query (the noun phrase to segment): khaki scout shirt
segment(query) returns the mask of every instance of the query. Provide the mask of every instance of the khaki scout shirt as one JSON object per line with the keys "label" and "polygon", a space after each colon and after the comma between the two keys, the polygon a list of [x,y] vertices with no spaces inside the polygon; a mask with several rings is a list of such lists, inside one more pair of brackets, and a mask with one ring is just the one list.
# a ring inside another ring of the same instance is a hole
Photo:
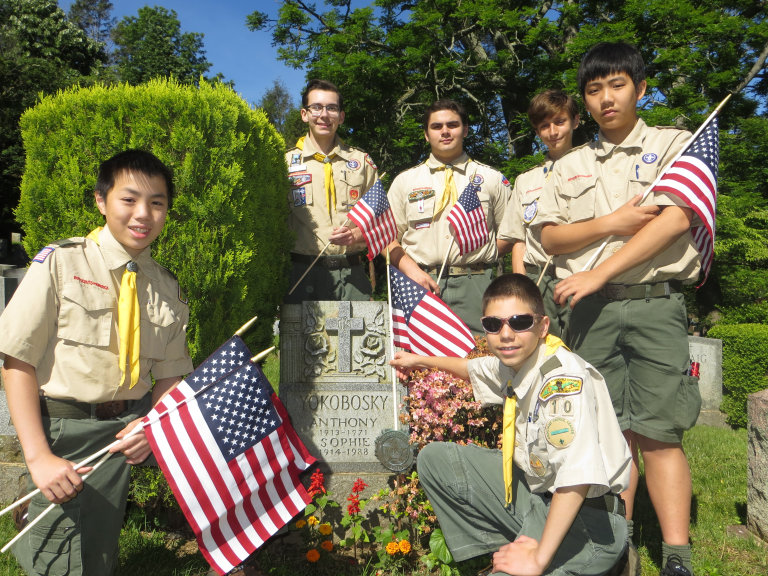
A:
{"label": "khaki scout shirt", "polygon": [[[572,150],[556,163],[552,177],[547,181],[536,219],[532,226],[539,227],[546,223],[567,224],[586,221],[612,213],[638,194],[642,194],[674,157],[689,141],[691,133],[670,127],[649,127],[639,118],[636,127],[620,145],[610,144],[601,133],[596,141]],[[611,280],[612,283],[634,284],[660,282],[675,279],[691,285],[699,277],[700,259],[690,229],[660,254]],[[605,239],[603,238],[573,253],[556,257],[557,277],[564,278],[581,271]],[[591,268],[595,267],[618,251],[633,236],[611,236],[608,244]],[[682,200],[669,193],[655,193],[650,195],[640,205],[671,205],[686,206]],[[700,219],[695,216],[690,227],[702,225]]]}
{"label": "khaki scout shirt", "polygon": [[517,374],[494,357],[483,357],[469,360],[468,369],[476,400],[484,406],[503,403],[506,398],[506,388],[509,383],[517,397],[516,432],[514,462],[525,474],[525,479],[532,492],[541,493],[569,486],[590,485],[587,497],[597,497],[609,492],[619,494],[629,487],[631,456],[615,415],[611,399],[604,381],[600,373],[578,356],[561,346],[553,355],[546,356],[546,345],[542,339],[538,348],[526,361]]}
{"label": "khaki scout shirt", "polygon": [[[377,167],[367,153],[345,144],[337,137],[332,154],[337,155],[331,160],[336,194],[336,209],[331,216],[326,205],[324,168],[323,163],[312,156],[319,151],[308,136],[304,139],[304,149],[294,148],[286,153],[291,185],[289,200],[291,210],[287,226],[297,234],[296,244],[292,251],[299,254],[317,256],[326,244],[334,229],[343,226],[347,219],[348,213],[363,195],[377,180]],[[366,246],[365,241],[349,246],[330,245],[324,254],[328,255],[351,254],[363,251]]]}
{"label": "khaki scout shirt", "polygon": [[[54,243],[59,245],[42,263],[34,262],[0,318],[0,359],[8,355],[34,366],[40,393],[52,398],[97,403],[109,400],[139,399],[151,390],[150,371],[155,379],[185,375],[194,369],[185,344],[185,333],[189,316],[189,307],[182,301],[178,283],[174,277],[151,258],[151,251],[148,247],[136,258],[131,257],[105,226],[99,236],[99,243],[79,237]],[[137,293],[140,309],[140,380],[131,388],[121,384],[119,361],[118,301],[122,275],[129,260],[137,262]]]}
{"label": "khaki scout shirt", "polygon": [[524,258],[526,264],[545,266],[547,262],[548,257],[541,244],[541,228],[531,228],[531,224],[535,221],[539,207],[540,199],[546,180],[551,176],[554,162],[547,157],[544,163],[518,176],[513,187],[511,203],[504,215],[499,231],[499,238],[508,241],[526,241],[526,252]]}
{"label": "khaki scout shirt", "polygon": [[[452,207],[444,208],[436,221],[432,221],[435,207],[445,188],[445,171],[440,169],[444,164],[431,155],[427,161],[398,175],[387,194],[398,228],[398,239],[404,250],[416,263],[425,266],[440,266],[453,237],[447,217]],[[456,266],[495,262],[498,256],[496,241],[497,232],[510,197],[510,185],[501,173],[483,164],[471,160],[464,152],[453,164],[455,184],[460,197],[472,176],[479,187],[478,196],[485,215],[489,232],[489,242],[479,249],[461,256],[457,242],[452,245],[447,264]]]}

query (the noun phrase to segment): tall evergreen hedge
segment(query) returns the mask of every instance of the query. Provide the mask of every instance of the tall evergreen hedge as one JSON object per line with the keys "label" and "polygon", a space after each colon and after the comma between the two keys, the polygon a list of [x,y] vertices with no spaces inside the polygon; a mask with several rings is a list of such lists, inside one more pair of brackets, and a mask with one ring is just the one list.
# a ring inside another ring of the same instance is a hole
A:
{"label": "tall evergreen hedge", "polygon": [[294,239],[284,224],[288,213],[284,142],[262,112],[254,110],[226,85],[202,83],[199,87],[178,84],[175,80],[160,79],[138,86],[74,88],[43,99],[20,119],[27,161],[16,215],[25,232],[24,247],[31,256],[52,240],[72,236],[82,236],[103,223],[92,195],[100,162],[127,148],[150,150],[173,169],[177,194],[162,234],[153,246],[153,256],[176,275],[189,300],[191,316],[187,339],[194,363],[199,363],[248,319],[257,314],[260,320],[247,340],[256,352],[269,345],[275,312],[287,287],[288,254]]}

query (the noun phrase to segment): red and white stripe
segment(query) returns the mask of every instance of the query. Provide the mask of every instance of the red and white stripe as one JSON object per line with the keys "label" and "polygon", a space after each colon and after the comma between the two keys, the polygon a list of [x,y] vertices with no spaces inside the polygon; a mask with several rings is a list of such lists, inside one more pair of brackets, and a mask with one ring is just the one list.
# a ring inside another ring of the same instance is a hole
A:
{"label": "red and white stripe", "polygon": [[397,225],[390,207],[377,219],[374,210],[365,201],[365,197],[362,197],[356,204],[352,211],[349,212],[348,218],[356,224],[363,234],[368,248],[368,256],[371,261],[377,255],[393,241],[397,238]]}
{"label": "red and white stripe", "polygon": [[410,320],[407,324],[402,310],[393,308],[393,327],[394,343],[399,347],[412,350],[416,354],[432,356],[465,358],[475,347],[475,341],[470,330],[445,304],[431,293],[427,293],[411,315]]}
{"label": "red and white stripe", "polygon": [[311,500],[298,479],[298,473],[315,461],[304,449],[299,451],[300,442],[291,442],[291,429],[285,425],[285,411],[281,404],[276,404],[283,424],[261,442],[228,463],[221,453],[195,400],[186,401],[196,393],[183,381],[147,417],[146,435],[184,513],[195,533],[199,547],[205,558],[218,573],[223,575],[244,560],[307,505]]}
{"label": "red and white stripe", "polygon": [[461,203],[457,202],[447,217],[448,222],[453,226],[461,255],[477,250],[488,242],[489,234],[485,215],[482,206],[468,212]]}

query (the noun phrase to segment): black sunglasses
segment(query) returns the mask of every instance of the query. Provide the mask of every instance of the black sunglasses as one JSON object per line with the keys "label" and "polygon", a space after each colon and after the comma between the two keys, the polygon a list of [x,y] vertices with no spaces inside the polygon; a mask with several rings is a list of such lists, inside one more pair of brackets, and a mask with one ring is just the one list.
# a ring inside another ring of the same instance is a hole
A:
{"label": "black sunglasses", "polygon": [[519,314],[507,318],[503,318],[492,316],[486,316],[481,318],[481,324],[485,332],[489,334],[498,334],[506,322],[514,332],[523,332],[532,329],[536,321],[544,317],[536,314]]}

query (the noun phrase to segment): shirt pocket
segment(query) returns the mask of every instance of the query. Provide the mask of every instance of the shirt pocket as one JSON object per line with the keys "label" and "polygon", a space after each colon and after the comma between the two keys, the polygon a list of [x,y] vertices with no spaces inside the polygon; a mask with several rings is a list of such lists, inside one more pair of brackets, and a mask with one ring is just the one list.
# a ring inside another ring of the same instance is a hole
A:
{"label": "shirt pocket", "polygon": [[169,337],[171,330],[170,326],[176,321],[176,315],[170,308],[167,302],[160,302],[157,304],[149,304],[141,306],[141,318],[140,322],[141,338],[141,356],[158,360],[163,360],[166,356],[166,350]]}
{"label": "shirt pocket", "polygon": [[594,176],[586,178],[578,178],[574,181],[566,184],[561,191],[561,195],[565,197],[568,209],[570,223],[593,219],[595,216],[595,208],[598,178]]}
{"label": "shirt pocket", "polygon": [[[431,191],[431,196],[424,198],[420,198],[412,200],[409,197],[407,210],[409,227],[413,229],[419,229],[423,227],[429,227],[433,216],[436,204],[436,196],[434,191]],[[447,212],[447,208],[442,211]]]}
{"label": "shirt pocket", "polygon": [[523,224],[527,227],[533,222],[538,212],[540,195],[543,188],[539,186],[539,188],[526,192],[521,198],[521,204],[523,219]]}
{"label": "shirt pocket", "polygon": [[341,190],[337,190],[337,201],[344,207],[349,208],[353,207],[358,200],[362,197],[365,184],[365,178],[362,167],[357,171],[346,171],[343,175],[341,182]]}
{"label": "shirt pocket", "polygon": [[58,320],[57,337],[63,340],[92,346],[105,347],[109,346],[110,341],[114,303],[113,297],[110,293],[99,288],[85,288],[81,284],[69,283],[63,285],[61,296]]}
{"label": "shirt pocket", "polygon": [[657,175],[657,171],[656,166],[649,166],[642,163],[634,165],[629,181],[629,191],[630,197],[644,193],[655,179]]}

